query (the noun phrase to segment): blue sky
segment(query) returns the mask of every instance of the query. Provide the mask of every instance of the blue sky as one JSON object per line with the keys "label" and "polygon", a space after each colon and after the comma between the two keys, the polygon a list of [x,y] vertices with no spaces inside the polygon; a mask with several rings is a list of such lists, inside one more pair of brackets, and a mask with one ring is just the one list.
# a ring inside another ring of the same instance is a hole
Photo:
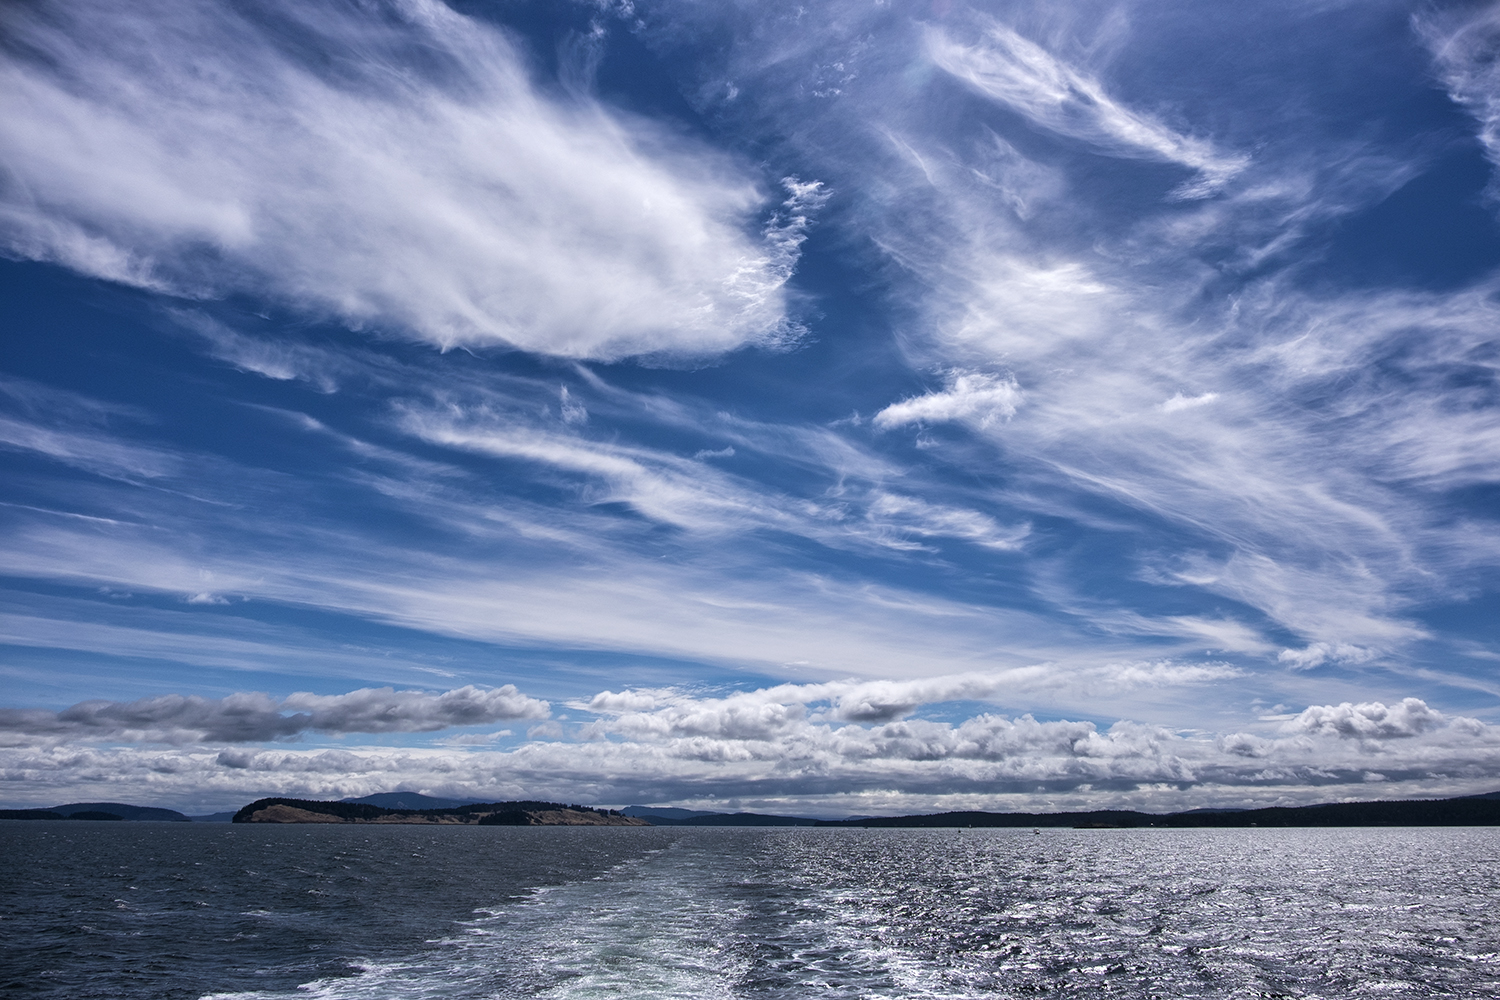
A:
{"label": "blue sky", "polygon": [[1153,809],[1483,792],[1500,786],[1500,346],[1500,16],[1484,4],[1265,3],[1212,10],[1184,3],[365,3],[13,3],[0,12],[0,281],[6,306],[0,372],[1,799],[16,806],[104,798],[209,810],[273,793],[332,798],[388,790],[832,814],[1116,805]]}

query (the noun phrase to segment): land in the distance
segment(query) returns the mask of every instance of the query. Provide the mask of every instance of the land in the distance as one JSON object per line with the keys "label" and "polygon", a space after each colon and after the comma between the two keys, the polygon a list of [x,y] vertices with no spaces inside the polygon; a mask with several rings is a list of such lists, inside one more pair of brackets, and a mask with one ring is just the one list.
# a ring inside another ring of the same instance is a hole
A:
{"label": "land in the distance", "polygon": [[650,826],[646,820],[624,815],[618,811],[585,806],[533,801],[518,801],[470,804],[453,807],[423,809],[389,808],[368,803],[323,801],[282,798],[268,798],[255,801],[239,810],[232,819],[233,823],[405,824],[540,826]]}
{"label": "land in the distance", "polygon": [[0,819],[126,821],[183,822],[191,822],[194,818],[174,810],[157,807],[150,807],[108,802],[73,803],[41,809],[0,810]]}
{"label": "land in the distance", "polygon": [[1111,810],[1032,814],[1024,813],[955,812],[939,814],[827,821],[819,821],[818,826],[878,828],[960,827],[1189,828],[1441,826],[1500,826],[1500,792],[1485,795],[1446,799],[1333,803],[1299,807],[1280,807],[1234,810],[1197,810],[1167,814]]}
{"label": "land in the distance", "polygon": [[112,803],[76,803],[44,809],[0,810],[0,819],[166,821],[230,821],[240,823],[337,823],[544,826],[671,826],[719,827],[777,826],[887,828],[1141,828],[1452,826],[1500,826],[1500,791],[1487,794],[1444,799],[1359,802],[1251,809],[1203,809],[1163,814],[1123,810],[1101,810],[1043,813],[995,813],[978,811],[837,820],[745,813],[717,813],[668,807],[631,806],[621,810],[535,801],[491,802],[434,798],[414,793],[386,793],[339,801],[263,798],[233,813],[191,817],[169,809]]}

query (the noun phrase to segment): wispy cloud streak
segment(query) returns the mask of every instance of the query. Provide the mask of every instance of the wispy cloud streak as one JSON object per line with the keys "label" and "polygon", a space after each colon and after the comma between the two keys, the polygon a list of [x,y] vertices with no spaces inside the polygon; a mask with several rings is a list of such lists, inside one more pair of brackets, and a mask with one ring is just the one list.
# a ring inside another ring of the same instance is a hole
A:
{"label": "wispy cloud streak", "polygon": [[982,37],[976,44],[962,44],[936,28],[927,33],[927,51],[939,66],[981,94],[1011,108],[1044,129],[1086,142],[1110,155],[1152,159],[1183,165],[1199,174],[1199,179],[1179,187],[1178,198],[1206,197],[1247,166],[1248,157],[1219,153],[1210,142],[1178,133],[1148,115],[1131,110],[1112,98],[1100,82],[1066,63],[1004,24],[992,21],[983,24]]}
{"label": "wispy cloud streak", "polygon": [[1431,48],[1438,67],[1453,99],[1469,109],[1480,125],[1479,138],[1491,162],[1500,167],[1500,64],[1496,60],[1500,49],[1500,13],[1488,5],[1476,5],[1471,7],[1458,7],[1444,16],[1425,12],[1413,19],[1417,29]]}
{"label": "wispy cloud streak", "polygon": [[569,357],[610,358],[633,354],[709,355],[749,344],[774,344],[794,335],[783,293],[818,189],[798,182],[778,219],[762,221],[767,198],[752,176],[724,156],[579,96],[569,101],[547,96],[531,82],[524,56],[504,33],[431,0],[311,7],[268,0],[242,9],[155,0],[126,9],[110,3],[10,5],[0,24],[9,40],[0,64],[5,113],[0,118],[0,153],[8,174],[0,196],[7,254],[63,264],[92,275],[191,298],[249,291],[375,330],[404,333],[442,346],[500,344]]}

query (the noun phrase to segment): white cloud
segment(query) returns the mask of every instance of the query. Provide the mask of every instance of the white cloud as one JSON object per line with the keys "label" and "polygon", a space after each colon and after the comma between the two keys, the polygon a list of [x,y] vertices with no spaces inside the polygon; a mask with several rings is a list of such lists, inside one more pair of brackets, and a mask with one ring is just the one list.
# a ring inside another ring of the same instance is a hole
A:
{"label": "white cloud", "polygon": [[[1380,650],[1396,663],[1425,631],[1408,617],[1411,606],[1461,597],[1500,556],[1494,532],[1454,514],[1450,491],[1500,478],[1500,416],[1486,390],[1494,376],[1489,347],[1497,321],[1493,278],[1456,291],[1372,290],[1309,281],[1308,239],[1381,202],[1431,165],[1432,143],[1422,135],[1348,134],[1347,106],[1331,107],[1328,58],[1357,78],[1358,56],[1346,49],[1313,63],[1285,59],[1272,34],[1326,28],[1310,8],[1274,28],[1251,15],[1227,14],[1217,38],[1241,31],[1279,84],[1275,92],[1235,93],[1240,82],[1199,35],[1138,26],[1128,35],[1084,18],[1068,6],[1025,4],[1007,9],[1010,25],[973,26],[965,4],[923,24],[847,3],[834,16],[796,16],[785,4],[737,8],[754,40],[704,76],[737,83],[741,96],[715,109],[743,127],[797,120],[789,138],[764,133],[844,192],[846,214],[884,253],[899,343],[914,368],[1006,373],[1025,396],[966,411],[963,393],[935,391],[881,410],[877,428],[956,420],[990,432],[958,448],[927,448],[923,460],[973,480],[1003,474],[1006,485],[965,500],[1002,523],[1062,516],[1108,534],[1162,579],[1244,605],[1311,643],[1347,643]],[[1495,88],[1488,53],[1494,12],[1473,8],[1425,30],[1455,93],[1486,120]],[[1218,197],[1187,206],[1102,179],[1098,164],[1063,145],[1036,142],[1034,127],[1074,137],[1096,152],[1176,163],[1222,188]],[[946,90],[952,79],[1025,117],[955,115]],[[1089,572],[1076,565],[1048,567],[1049,601]],[[837,99],[809,95],[832,64],[845,66]],[[1371,31],[1374,9],[1343,7],[1340,16]],[[673,14],[695,24],[696,7],[677,4]],[[1306,92],[1294,110],[1283,97]]]}
{"label": "white cloud", "polygon": [[[886,290],[913,368],[949,370],[942,390],[893,403],[873,419],[883,429],[950,422],[988,433],[904,467],[858,429],[780,425],[716,412],[714,406],[616,389],[581,371],[563,399],[554,375],[521,402],[399,371],[381,386],[408,401],[396,429],[447,450],[446,468],[340,437],[369,467],[331,471],[382,511],[445,533],[429,552],[351,522],[263,470],[205,466],[200,457],[98,449],[130,445],[84,419],[45,428],[33,413],[22,421],[37,450],[98,469],[159,461],[157,478],[202,491],[200,504],[91,493],[102,510],[173,529],[34,525],[10,536],[1,563],[20,575],[191,597],[253,595],[482,641],[626,650],[783,672],[900,676],[1049,664],[1015,680],[1027,708],[1101,688],[1099,665],[1211,647],[1274,658],[1250,608],[1295,631],[1285,664],[1362,661],[1334,655],[1342,646],[1397,652],[1423,630],[1405,617],[1433,592],[1454,593],[1464,569],[1496,564],[1495,533],[1450,517],[1438,492],[1497,476],[1497,419],[1478,397],[1497,315],[1489,286],[1452,294],[1313,291],[1275,273],[1277,254],[1310,220],[1351,210],[1411,174],[1412,165],[1375,150],[1366,159],[1286,160],[1286,145],[1304,147],[1308,159],[1330,158],[1312,132],[1276,140],[1243,169],[1244,185],[1206,206],[1103,205],[1069,158],[1042,163],[1014,144],[911,98],[912,86],[954,87],[941,74],[860,71],[818,115],[766,114],[765,122],[801,121],[847,201],[841,215],[900,266]],[[945,538],[991,551],[966,554],[1010,564],[1028,521],[1041,535],[1070,517],[1147,564],[1141,573],[1200,593],[1179,595],[1205,611],[1161,617],[1088,608],[1060,619],[1079,573],[1042,538],[1016,577],[1030,595],[956,599],[813,559],[777,564],[782,533],[915,563]],[[691,181],[683,196],[778,289],[821,190],[790,181],[788,202],[758,237],[743,236],[762,200],[743,173],[589,103],[561,104],[521,81],[517,103],[567,149],[601,135],[599,147],[641,155],[618,168],[643,183]],[[306,118],[325,97],[377,132],[406,119],[407,98],[435,109],[411,134],[430,140],[434,167],[410,186],[428,205],[469,191],[459,169],[497,168],[455,147],[456,121],[496,112],[514,97],[484,83],[515,67],[499,36],[478,32],[500,69],[476,67],[439,10],[433,51],[483,86],[462,99],[421,72],[388,93],[359,75],[333,85],[255,34],[226,71],[265,66],[264,86]],[[1126,105],[1095,74],[1007,37],[972,50],[1036,124],[1066,129],[1113,155],[1149,156],[1193,168],[1191,156],[1211,148]],[[271,280],[260,229],[236,244],[233,213],[142,198],[142,210],[186,213],[136,221],[161,238],[154,261],[127,254],[108,266],[158,268],[138,281],[158,280],[178,258],[168,251],[188,224],[219,229],[213,265]],[[325,388],[351,383],[327,358],[237,334],[205,339],[211,350],[237,367]],[[111,42],[81,77],[81,107],[128,130],[127,163],[146,155],[135,111],[101,96],[105,77],[162,89]],[[351,207],[347,225],[411,224],[414,247],[462,278],[491,257],[448,260],[447,216],[409,220],[379,197]],[[578,499],[532,504],[464,479],[480,456],[526,466],[517,481]],[[828,23],[809,16],[774,72],[801,72],[830,54]],[[426,167],[426,154],[330,132],[378,168]],[[418,268],[379,291],[426,307],[450,287]],[[245,188],[244,220],[268,205],[289,232],[302,203],[276,208],[267,185]],[[293,514],[259,522],[230,504],[274,490]],[[173,656],[245,664],[266,653],[177,643]],[[882,39],[881,70],[921,61],[922,39]],[[741,100],[804,99],[806,91],[746,76]],[[568,204],[575,174],[549,173],[536,204]],[[49,641],[106,647],[114,636],[52,624]],[[639,445],[628,435],[643,423],[678,434],[671,451]],[[198,122],[197,92],[173,108],[166,125]],[[187,144],[208,157],[205,184],[223,175],[217,152],[240,148]],[[292,123],[289,165],[304,164],[306,122]],[[215,38],[220,16],[196,10],[181,22]],[[901,697],[849,702],[873,720]],[[9,56],[32,90],[52,78]],[[166,644],[140,632],[118,634],[132,649]],[[178,183],[177,165],[146,157],[155,175]],[[1271,276],[1234,285],[1251,258]],[[711,469],[703,461],[733,448],[741,460]],[[1063,95],[1053,107],[1037,88],[1051,80]],[[1265,684],[1312,683],[1271,670]]]}
{"label": "white cloud", "polygon": [[41,454],[67,465],[104,476],[128,479],[155,479],[176,471],[172,456],[155,449],[125,444],[106,436],[80,431],[72,431],[43,427],[29,422],[0,417],[0,448],[27,451]]}
{"label": "white cloud", "polygon": [[988,549],[1006,551],[1019,549],[1030,530],[1029,524],[1005,528],[993,518],[977,511],[933,503],[914,497],[878,491],[868,505],[866,517],[879,531],[891,533],[894,537],[890,544],[905,548],[897,539],[912,535],[925,538],[946,537],[962,539]]}
{"label": "white cloud", "polygon": [[324,392],[334,392],[338,386],[332,369],[349,367],[324,352],[290,340],[274,341],[242,334],[200,312],[187,310],[174,310],[171,314],[178,324],[201,338],[211,355],[242,371],[250,372],[278,381],[301,380],[312,384]]}
{"label": "white cloud", "polygon": [[[643,518],[697,532],[719,533],[773,529],[800,535],[832,547],[880,547],[898,550],[925,549],[924,539],[949,538],[994,550],[1016,550],[1029,532],[1029,524],[1005,526],[981,511],[874,488],[861,489],[862,469],[837,469],[844,481],[833,497],[786,495],[750,479],[703,465],[704,459],[733,457],[735,448],[697,451],[690,461],[670,452],[590,439],[576,432],[532,424],[479,403],[464,406],[452,402],[439,408],[405,408],[400,417],[400,429],[427,442],[498,458],[533,463],[549,473],[580,477],[579,494],[592,503],[627,503]],[[968,394],[964,402],[943,405],[954,411],[981,414],[1009,390],[1003,383],[996,389],[973,388],[981,376],[957,376],[958,392]],[[731,426],[724,430],[785,461],[787,441],[762,441]],[[815,474],[829,475],[815,458],[808,462]],[[568,394],[563,405],[582,407]]]}
{"label": "white cloud", "polygon": [[754,485],[667,452],[590,440],[571,433],[537,427],[478,408],[466,408],[453,404],[442,410],[407,409],[401,416],[401,429],[423,441],[498,458],[524,461],[583,478],[593,484],[587,492],[593,502],[626,502],[647,518],[684,528],[703,531],[734,530],[757,525],[782,526],[795,531],[807,507],[764,493]]}
{"label": "white cloud", "polygon": [[1494,56],[1500,44],[1500,11],[1486,4],[1455,8],[1444,15],[1425,13],[1414,18],[1414,24],[1432,51],[1435,61],[1452,98],[1469,109],[1480,125],[1479,137],[1492,163],[1500,165],[1500,66]]}
{"label": "white cloud", "polygon": [[1346,643],[1331,642],[1316,642],[1302,649],[1284,649],[1278,655],[1278,661],[1295,670],[1308,670],[1330,662],[1355,664],[1368,662],[1375,657],[1374,651],[1358,646]]}
{"label": "white cloud", "polygon": [[[432,0],[395,0],[379,9],[269,2],[253,18],[223,6],[161,0],[127,6],[102,2],[8,7],[3,16],[10,44],[0,62],[0,152],[9,178],[0,197],[10,255],[59,263],[88,274],[190,297],[242,292],[265,295],[361,326],[408,334],[439,345],[502,344],[569,357],[612,358],[634,354],[710,354],[790,337],[784,291],[811,211],[823,196],[816,184],[790,181],[787,203],[768,224],[755,221],[766,199],[743,169],[689,141],[580,97],[566,101],[546,95],[528,79],[524,57],[504,34]],[[298,55],[303,41],[328,54],[321,64]],[[282,371],[274,359],[246,365]]]}
{"label": "white cloud", "polygon": [[1057,809],[1111,806],[1164,811],[1202,805],[1279,805],[1371,797],[1365,786],[1373,773],[1384,777],[1383,797],[1487,792],[1500,777],[1500,733],[1475,720],[1443,715],[1414,698],[1389,707],[1379,704],[1311,706],[1278,734],[1187,734],[1123,719],[1104,729],[1091,722],[981,714],[953,723],[900,716],[909,701],[960,694],[962,685],[922,682],[928,691],[849,687],[821,695],[849,699],[848,715],[863,717],[863,725],[812,712],[801,701],[815,686],[782,686],[746,700],[653,692],[655,729],[628,713],[609,720],[611,739],[571,740],[557,721],[533,728],[530,742],[511,750],[435,747],[326,749],[268,748],[16,747],[0,750],[0,773],[7,801],[40,805],[93,796],[227,809],[268,793],[333,799],[411,786],[436,794],[495,799],[537,797],[613,805],[644,801],[801,814],[891,813],[964,809]]}
{"label": "white cloud", "polygon": [[559,392],[559,405],[561,418],[566,425],[578,425],[586,423],[588,419],[588,412],[586,407],[580,402],[573,398],[567,386],[561,386]]}
{"label": "white cloud", "polygon": [[1184,198],[1203,197],[1212,193],[1248,165],[1248,157],[1221,154],[1207,141],[1178,133],[1150,116],[1129,109],[1111,97],[1102,85],[1003,24],[991,21],[985,24],[982,39],[975,45],[963,45],[936,28],[927,33],[927,49],[935,63],[979,93],[1005,105],[1050,131],[1087,142],[1109,155],[1151,159],[1180,164],[1199,173],[1199,180],[1182,185],[1177,194]]}
{"label": "white cloud", "polygon": [[1186,397],[1179,392],[1161,404],[1161,409],[1165,412],[1175,412],[1205,405],[1212,402],[1218,398],[1218,394],[1213,392],[1204,393],[1198,396]]}
{"label": "white cloud", "polygon": [[146,609],[136,606],[101,608],[97,602],[54,597],[21,603],[8,600],[0,614],[0,641],[13,646],[75,651],[94,655],[139,657],[219,671],[264,670],[268,664],[296,664],[300,670],[315,670],[319,676],[411,681],[411,671],[449,677],[454,674],[422,663],[420,658],[397,655],[389,648],[354,647],[283,625],[271,625],[229,615],[218,615],[207,621],[187,610]]}
{"label": "white cloud", "polygon": [[903,719],[925,705],[956,701],[1000,701],[1063,688],[1086,690],[1095,695],[1159,687],[1188,687],[1234,677],[1239,671],[1224,664],[1182,664],[1162,661],[1119,663],[1061,671],[1050,665],[916,679],[847,680],[781,685],[713,698],[669,688],[604,692],[571,705],[605,717],[587,728],[589,734],[623,733],[633,738],[711,737],[736,740],[767,739],[795,727],[829,722],[882,723]]}
{"label": "white cloud", "polygon": [[435,740],[435,745],[459,747],[475,747],[490,746],[514,735],[513,730],[505,729],[488,733],[472,734],[460,734]]}
{"label": "white cloud", "polygon": [[917,396],[889,405],[875,415],[873,422],[877,428],[889,429],[907,425],[958,422],[984,429],[1014,416],[1024,395],[1013,377],[995,375],[983,372],[955,369],[945,374],[946,389]]}
{"label": "white cloud", "polygon": [[[1311,706],[1283,726],[1286,732],[1337,736],[1343,738],[1378,740],[1415,737],[1428,730],[1448,725],[1450,721],[1419,699],[1407,698],[1392,707],[1378,702],[1354,704],[1347,702],[1336,705]],[[1484,731],[1484,727],[1475,720],[1461,719],[1457,723],[1476,732]]]}
{"label": "white cloud", "polygon": [[[830,674],[941,672],[1071,657],[1066,627],[1021,610],[988,607],[859,580],[852,582],[785,568],[769,571],[755,563],[743,578],[726,579],[723,548],[670,561],[630,553],[610,522],[582,522],[530,541],[501,524],[495,542],[478,533],[470,551],[450,554],[412,548],[308,525],[283,525],[279,534],[240,536],[224,553],[184,552],[149,532],[128,526],[104,535],[36,524],[13,534],[0,564],[16,575],[189,596],[202,590],[200,569],[212,565],[218,593],[330,610],[443,635],[495,643],[625,651],[782,673],[790,662]],[[1084,661],[1126,654],[1126,648],[1091,642]],[[464,507],[461,525],[484,531],[483,510]],[[71,639],[64,633],[48,640],[65,648]],[[173,658],[194,659],[189,643]],[[222,658],[211,643],[202,655]]]}
{"label": "white cloud", "polygon": [[1229,619],[1194,616],[1171,616],[1164,619],[1149,619],[1140,622],[1141,627],[1145,629],[1196,637],[1212,644],[1215,649],[1252,653],[1265,653],[1271,648],[1256,630],[1241,622]]}

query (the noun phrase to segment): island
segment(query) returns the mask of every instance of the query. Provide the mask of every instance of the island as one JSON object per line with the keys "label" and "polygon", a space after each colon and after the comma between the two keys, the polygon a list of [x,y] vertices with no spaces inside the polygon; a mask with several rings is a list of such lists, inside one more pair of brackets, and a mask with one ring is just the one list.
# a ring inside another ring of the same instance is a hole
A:
{"label": "island", "polygon": [[365,803],[278,798],[263,798],[243,807],[231,818],[233,823],[306,824],[398,824],[516,826],[650,826],[648,821],[612,810],[586,806],[534,801],[517,801],[471,804],[447,808],[416,809],[390,808]]}

